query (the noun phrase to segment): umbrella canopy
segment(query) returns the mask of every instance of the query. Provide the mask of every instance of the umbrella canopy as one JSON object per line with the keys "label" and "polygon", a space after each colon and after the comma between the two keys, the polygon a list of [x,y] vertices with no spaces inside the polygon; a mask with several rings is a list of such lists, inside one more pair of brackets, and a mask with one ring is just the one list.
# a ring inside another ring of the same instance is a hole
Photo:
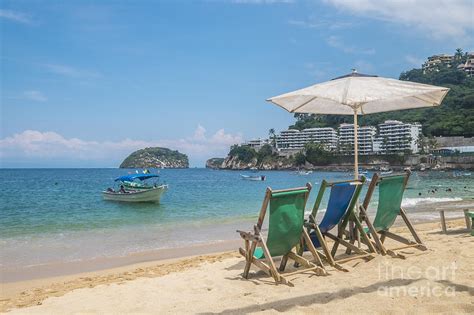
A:
{"label": "umbrella canopy", "polygon": [[440,105],[449,89],[441,87],[363,74],[357,73],[354,69],[353,73],[335,79],[267,99],[268,101],[277,105],[292,113],[330,114],[341,115],[354,115],[354,139],[355,161],[355,174],[358,178],[357,128],[357,115],[426,107],[432,107]]}

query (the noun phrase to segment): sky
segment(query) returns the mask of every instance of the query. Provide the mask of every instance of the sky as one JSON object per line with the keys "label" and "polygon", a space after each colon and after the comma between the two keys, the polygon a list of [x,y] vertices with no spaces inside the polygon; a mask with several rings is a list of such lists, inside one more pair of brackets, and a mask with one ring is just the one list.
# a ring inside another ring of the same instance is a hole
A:
{"label": "sky", "polygon": [[232,144],[259,137],[268,137],[268,129],[283,130],[294,122],[293,115],[267,102],[267,98],[324,81],[348,73],[355,67],[359,72],[395,78],[403,71],[419,68],[427,56],[440,53],[453,53],[458,46],[466,51],[474,50],[474,3],[470,0],[337,0],[307,1],[285,0],[119,1],[16,1],[1,0],[0,5],[0,167],[117,167],[126,156],[137,149],[152,146],[164,146],[188,154],[191,166],[202,167],[208,158],[225,156]]}

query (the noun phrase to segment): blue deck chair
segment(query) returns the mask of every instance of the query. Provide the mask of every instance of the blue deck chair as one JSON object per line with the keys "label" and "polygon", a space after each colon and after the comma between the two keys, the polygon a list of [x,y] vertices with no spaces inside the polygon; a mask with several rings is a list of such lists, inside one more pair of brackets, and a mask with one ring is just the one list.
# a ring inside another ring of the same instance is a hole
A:
{"label": "blue deck chair", "polygon": [[[367,239],[368,249],[372,254],[376,252],[375,247],[368,240],[361,223],[354,211],[361,190],[365,181],[365,176],[358,180],[353,180],[341,182],[329,182],[323,181],[312,211],[306,224],[312,242],[315,248],[323,248],[324,254],[320,253],[329,264],[341,270],[348,271],[338,263],[358,258],[371,259],[375,256],[364,250],[350,243],[343,239],[345,235],[344,231],[350,220],[353,221],[361,236]],[[316,216],[327,187],[331,188],[328,204],[323,218],[319,224],[316,223]],[[335,255],[337,248],[340,244],[351,249],[360,255],[348,258],[336,260]],[[326,237],[331,239],[335,242],[332,251],[330,251],[326,241]],[[337,226],[337,234],[330,233]]]}

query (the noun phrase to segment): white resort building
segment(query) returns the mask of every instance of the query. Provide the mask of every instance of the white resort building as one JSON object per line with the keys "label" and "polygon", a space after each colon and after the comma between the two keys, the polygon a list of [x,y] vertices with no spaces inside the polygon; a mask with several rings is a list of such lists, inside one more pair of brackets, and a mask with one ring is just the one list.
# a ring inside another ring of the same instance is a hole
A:
{"label": "white resort building", "polygon": [[474,52],[471,52],[467,54],[467,59],[465,63],[461,64],[457,67],[458,69],[464,71],[468,77],[473,77],[474,75]]}
{"label": "white resort building", "polygon": [[[376,132],[376,128],[372,126],[358,126],[358,151],[360,155],[367,155],[373,153],[373,148]],[[354,155],[354,125],[345,123],[340,125],[339,130],[339,151],[343,154],[347,154]]]}
{"label": "white resort building", "polygon": [[[379,124],[377,128],[373,126],[358,126],[358,151],[360,155],[381,154],[406,153],[404,152],[417,153],[420,151],[419,144],[419,138],[421,134],[421,124],[417,123],[410,124],[395,120],[388,120],[383,123]],[[342,154],[349,155],[354,155],[354,125],[345,123],[339,126],[338,132],[333,128],[329,127],[321,128],[309,128],[301,131],[294,129],[285,130],[280,132],[275,138],[276,147],[280,154],[288,156],[296,153],[302,150],[307,143],[311,142],[323,144],[329,151],[337,151]],[[268,144],[273,145],[272,139],[258,139],[248,140],[242,144],[253,148],[258,151],[263,145]]]}
{"label": "white resort building", "polygon": [[305,129],[301,131],[293,129],[282,131],[280,133],[277,137],[276,142],[277,148],[280,150],[300,150],[304,148],[305,144],[311,142],[320,143],[326,146],[330,150],[336,150],[337,146],[338,137],[336,132],[334,128],[326,127],[328,128],[311,128]]}
{"label": "white resort building", "polygon": [[424,72],[436,70],[434,71],[439,71],[439,66],[444,65],[448,66],[446,67],[451,67],[451,64],[454,58],[454,55],[442,54],[438,54],[427,58],[427,61],[421,66]]}
{"label": "white resort building", "polygon": [[272,142],[268,139],[263,139],[257,138],[259,139],[254,139],[247,141],[243,143],[242,144],[253,148],[258,151],[260,148],[266,144],[270,144]]}
{"label": "white resort building", "polygon": [[378,125],[379,134],[376,140],[375,149],[375,153],[381,153],[383,154],[404,152],[419,153],[419,137],[421,133],[421,124],[417,123],[410,124],[395,120],[388,120],[383,123]]}

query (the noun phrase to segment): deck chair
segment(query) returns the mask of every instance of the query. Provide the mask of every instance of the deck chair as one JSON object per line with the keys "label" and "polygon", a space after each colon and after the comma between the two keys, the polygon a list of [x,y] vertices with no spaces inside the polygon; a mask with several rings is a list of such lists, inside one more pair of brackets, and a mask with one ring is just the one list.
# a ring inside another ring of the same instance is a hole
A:
{"label": "deck chair", "polygon": [[[327,274],[320,259],[312,245],[308,247],[319,265],[314,264],[292,250],[300,243],[302,238],[307,242],[311,242],[307,231],[303,228],[304,222],[304,213],[305,207],[311,188],[309,183],[304,187],[282,190],[274,190],[267,188],[265,196],[257,223],[254,227],[254,232],[237,231],[244,240],[245,244],[245,249],[239,248],[240,254],[246,258],[246,264],[244,270],[243,277],[248,278],[250,267],[253,264],[273,278],[276,283],[282,283],[293,286],[291,282],[285,278],[286,276],[309,271],[313,271],[318,275],[325,275]],[[306,267],[290,273],[282,274],[289,258]],[[261,229],[268,207],[270,211],[268,234],[266,240],[261,231]],[[274,258],[282,255],[281,263],[278,270],[276,269]]]}
{"label": "deck chair", "polygon": [[[395,252],[399,250],[413,247],[422,250],[427,250],[427,248],[423,243],[408,218],[406,212],[401,206],[403,195],[411,172],[408,171],[404,174],[396,174],[387,176],[379,177],[378,174],[374,174],[363,203],[360,207],[360,214],[361,218],[367,225],[366,232],[373,238],[372,242],[381,254],[404,259],[405,256]],[[414,241],[408,239],[393,233],[389,231],[398,216],[401,216],[404,222],[413,236]],[[378,185],[379,191],[377,212],[372,224],[368,218],[367,211],[373,193]],[[387,237],[404,245],[399,247],[387,249],[383,243]]]}
{"label": "deck chair", "polygon": [[[376,249],[369,240],[358,217],[355,213],[356,204],[366,178],[362,176],[361,180],[352,180],[340,182],[328,182],[323,180],[311,214],[305,225],[315,248],[322,247],[324,254],[319,253],[332,266],[343,271],[348,271],[338,263],[361,258],[369,260],[375,257],[372,253],[376,253]],[[368,247],[368,251],[358,247],[349,242],[344,239],[346,235],[345,230],[350,220],[353,221],[362,238],[364,238]],[[316,224],[316,216],[325,192],[328,187],[330,187],[330,193],[326,211],[320,223]],[[339,245],[342,245],[359,254],[359,255],[337,260],[335,256],[337,249]],[[335,242],[331,252],[326,241],[326,237],[331,239]],[[330,233],[337,226],[337,234]]]}

